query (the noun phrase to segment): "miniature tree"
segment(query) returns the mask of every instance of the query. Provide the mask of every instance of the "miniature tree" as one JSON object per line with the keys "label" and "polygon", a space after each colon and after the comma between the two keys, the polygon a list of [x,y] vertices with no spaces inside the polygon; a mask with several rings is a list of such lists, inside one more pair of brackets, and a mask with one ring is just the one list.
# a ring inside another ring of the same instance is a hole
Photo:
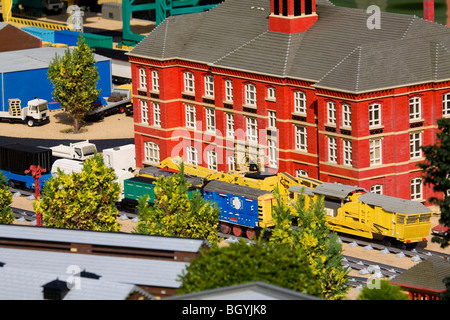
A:
{"label": "miniature tree", "polygon": [[[450,119],[444,118],[438,120],[438,125],[437,142],[433,145],[423,146],[422,149],[425,155],[425,161],[417,165],[422,169],[424,177],[424,183],[433,186],[433,191],[442,194],[442,198],[433,197],[428,200],[432,203],[439,205],[441,213],[439,223],[450,228],[450,143]],[[448,247],[450,239],[450,234],[448,233],[443,237],[433,237],[432,241],[440,243],[442,248]]]}
{"label": "miniature tree", "polygon": [[184,176],[183,164],[179,172],[167,178],[163,177],[158,178],[154,189],[155,197],[155,201],[153,206],[149,206],[148,201],[148,197],[141,197],[137,208],[140,215],[140,220],[134,231],[137,233],[141,233],[153,235],[172,236],[207,239],[211,243],[215,243],[218,239],[218,219],[220,212],[211,202],[204,199],[198,191],[193,192],[190,198],[188,194],[188,184]]}
{"label": "miniature tree", "polygon": [[294,204],[293,209],[285,204],[277,188],[275,188],[274,193],[277,200],[277,205],[273,207],[272,215],[275,225],[271,233],[270,242],[275,243],[288,243],[292,250],[299,252],[299,255],[305,255],[309,264],[311,265],[318,281],[320,281],[324,298],[332,300],[337,299],[342,299],[348,290],[347,283],[348,279],[347,277],[348,271],[342,266],[341,261],[343,257],[342,252],[342,245],[339,243],[337,234],[330,231],[326,223],[326,213],[324,207],[323,197],[319,197],[316,201],[307,205],[304,197],[300,195],[299,200]]}
{"label": "miniature tree", "polygon": [[386,280],[380,280],[380,284],[379,288],[366,286],[362,289],[361,293],[358,295],[357,300],[411,300],[402,290],[399,286],[392,285]]}
{"label": "miniature tree", "polygon": [[12,202],[12,195],[9,188],[7,183],[7,179],[3,172],[0,172],[0,224],[11,224],[14,220],[14,215],[10,206]]}
{"label": "miniature tree", "polygon": [[101,90],[97,90],[97,83],[100,78],[95,62],[93,52],[87,44],[85,44],[84,37],[80,35],[77,42],[77,46],[74,50],[67,49],[63,57],[56,56],[51,62],[48,69],[48,77],[54,88],[52,94],[55,100],[61,103],[61,108],[69,113],[73,119],[74,133],[78,132],[86,114],[94,108],[93,102],[97,100]]}
{"label": "miniature tree", "polygon": [[321,291],[320,281],[315,276],[309,265],[305,256],[299,255],[297,251],[291,250],[290,245],[257,240],[253,245],[242,240],[225,246],[216,246],[201,251],[201,255],[189,264],[179,277],[181,285],[177,293],[182,294],[255,281],[260,281],[315,296],[321,297]]}
{"label": "miniature tree", "polygon": [[118,183],[114,181],[116,178],[114,170],[105,166],[102,155],[97,154],[85,160],[81,173],[74,172],[70,174],[65,174],[59,169],[57,175],[52,177],[48,180],[43,188],[43,196],[34,202],[34,207],[35,211],[42,212],[45,225],[51,227],[101,231],[119,231],[120,225],[117,219],[118,211],[115,204],[119,197],[120,187]]}

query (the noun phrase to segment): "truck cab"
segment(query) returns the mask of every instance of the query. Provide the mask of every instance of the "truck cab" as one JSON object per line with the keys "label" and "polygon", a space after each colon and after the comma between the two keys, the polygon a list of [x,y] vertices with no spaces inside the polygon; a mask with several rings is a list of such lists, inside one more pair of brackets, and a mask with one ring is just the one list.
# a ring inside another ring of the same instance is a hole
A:
{"label": "truck cab", "polygon": [[35,124],[40,124],[44,122],[49,122],[49,111],[47,101],[42,99],[33,99],[28,102],[28,106],[24,113],[25,117],[29,119],[26,120],[28,126],[32,126]]}

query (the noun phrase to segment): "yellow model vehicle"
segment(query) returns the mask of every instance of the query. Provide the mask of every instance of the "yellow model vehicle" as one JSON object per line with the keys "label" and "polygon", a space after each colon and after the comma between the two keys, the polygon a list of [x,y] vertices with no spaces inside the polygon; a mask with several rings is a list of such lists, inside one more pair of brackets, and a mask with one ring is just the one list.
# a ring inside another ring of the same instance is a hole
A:
{"label": "yellow model vehicle", "polygon": [[301,196],[305,197],[307,205],[311,200],[316,201],[319,196],[323,196],[325,209],[327,213],[327,223],[331,230],[367,238],[381,238],[386,245],[390,245],[394,243],[400,244],[403,248],[416,246],[419,242],[426,241],[426,236],[430,233],[431,225],[431,210],[422,204],[418,202],[368,192],[362,188],[335,183],[324,183],[314,188],[304,188],[297,186],[291,187],[289,197],[291,204]]}

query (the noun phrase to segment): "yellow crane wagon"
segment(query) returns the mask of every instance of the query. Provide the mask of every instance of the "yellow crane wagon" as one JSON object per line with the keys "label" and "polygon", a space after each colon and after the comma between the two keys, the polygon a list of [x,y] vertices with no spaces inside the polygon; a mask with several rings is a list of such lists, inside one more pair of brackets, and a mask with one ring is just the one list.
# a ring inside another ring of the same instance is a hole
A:
{"label": "yellow crane wagon", "polygon": [[430,233],[431,225],[431,210],[421,203],[369,192],[362,188],[335,183],[324,183],[314,188],[302,188],[298,186],[294,186],[289,189],[290,204],[301,196],[305,198],[307,206],[311,201],[316,201],[319,196],[323,196],[325,209],[327,213],[327,224],[334,231],[372,239],[382,239],[387,246],[396,243],[404,247],[415,247],[419,242],[426,241],[426,236]]}

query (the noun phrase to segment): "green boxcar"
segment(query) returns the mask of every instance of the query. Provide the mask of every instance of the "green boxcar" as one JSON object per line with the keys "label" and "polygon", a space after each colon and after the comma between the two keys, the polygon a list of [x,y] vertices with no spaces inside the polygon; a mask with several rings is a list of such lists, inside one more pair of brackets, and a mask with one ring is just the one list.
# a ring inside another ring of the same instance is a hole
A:
{"label": "green boxcar", "polygon": [[[124,180],[124,197],[121,202],[120,209],[127,211],[134,211],[140,197],[145,195],[149,195],[149,203],[154,205],[155,197],[154,190],[155,186],[154,181],[155,183],[156,179],[148,177],[140,176]],[[190,186],[188,190],[188,198],[191,199],[194,192],[200,192],[198,187],[194,186]]]}

